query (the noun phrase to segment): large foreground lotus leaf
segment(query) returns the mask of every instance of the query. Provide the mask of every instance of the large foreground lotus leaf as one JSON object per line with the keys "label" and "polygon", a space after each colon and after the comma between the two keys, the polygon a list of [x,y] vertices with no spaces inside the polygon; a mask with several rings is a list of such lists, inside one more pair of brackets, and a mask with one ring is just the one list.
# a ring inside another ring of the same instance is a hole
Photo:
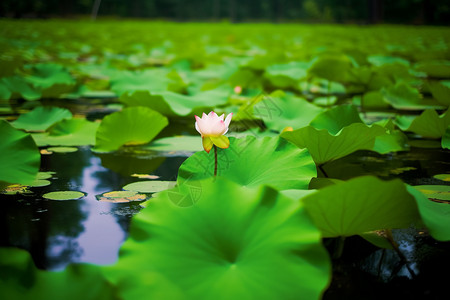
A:
{"label": "large foreground lotus leaf", "polygon": [[[282,195],[270,187],[262,187],[251,189],[219,177],[216,181],[199,181],[200,191],[192,194],[191,185],[181,185],[176,191],[170,190],[161,193],[142,211],[133,220],[130,230],[130,237],[122,246],[118,264],[105,270],[108,277],[108,272],[113,272],[113,281],[120,287],[123,281],[128,281],[137,274],[156,272],[161,274],[181,290],[187,299],[319,299],[329,281],[330,273],[330,263],[326,252],[320,242],[320,233],[310,220],[301,203]],[[173,193],[195,196],[195,204],[189,207],[180,207],[173,203]],[[142,293],[148,289],[143,285],[134,287]]]}
{"label": "large foreground lotus leaf", "polygon": [[403,82],[400,82],[395,85],[384,88],[381,91],[386,101],[390,103],[393,107],[397,109],[414,110],[422,110],[428,108],[436,108],[441,106],[439,104],[431,101],[423,100],[422,96],[418,90],[407,84]]}
{"label": "large foreground lotus leaf", "polygon": [[330,134],[326,129],[318,130],[311,126],[309,126],[290,132],[284,132],[281,136],[299,147],[308,149],[316,164],[320,165],[325,163],[345,156],[359,150],[371,150],[375,144],[376,137],[385,134],[385,129],[377,125],[368,126],[361,123],[356,123],[343,128],[337,135]]}
{"label": "large foreground lotus leaf", "polygon": [[142,106],[150,108],[166,116],[172,117],[175,116],[185,116],[191,113],[196,108],[212,108],[216,106],[225,104],[228,101],[229,89],[219,88],[218,89],[201,92],[197,94],[189,96],[169,91],[162,91],[152,94],[148,91],[137,91],[133,93],[125,93],[120,97],[120,101],[128,106]]}
{"label": "large foreground lotus leaf", "polygon": [[28,184],[35,180],[38,171],[40,166],[40,153],[35,143],[30,135],[12,127],[7,121],[0,120],[0,169],[0,182]]}
{"label": "large foreground lotus leaf", "polygon": [[431,109],[427,109],[419,116],[415,118],[412,118],[408,116],[402,116],[397,118],[397,124],[402,130],[406,131],[410,131],[427,138],[440,138],[444,135],[446,130],[450,124],[450,110],[447,110],[443,115],[439,116],[436,111]]}
{"label": "large foreground lotus leaf", "polygon": [[64,108],[40,106],[35,108],[31,111],[27,113],[20,115],[18,119],[12,123],[13,126],[20,129],[24,129],[28,131],[44,131],[54,124],[64,119],[68,119],[72,118],[72,114],[69,110]]}
{"label": "large foreground lotus leaf", "polygon": [[287,127],[291,127],[295,129],[307,126],[313,118],[324,110],[310,103],[304,99],[282,93],[274,94],[269,97],[264,98],[263,100],[259,102],[253,107],[254,115],[261,118],[269,129],[280,131]]}
{"label": "large foreground lotus leaf", "polygon": [[302,199],[309,214],[322,233],[323,237],[349,236],[359,234],[370,231],[382,229],[405,228],[418,221],[420,217],[418,211],[414,198],[407,190],[405,185],[401,180],[383,181],[371,176],[364,176],[347,181],[330,185]]}
{"label": "large foreground lotus leaf", "polygon": [[339,105],[319,114],[311,121],[310,125],[317,129],[327,129],[331,134],[336,135],[341,129],[354,123],[363,123],[359,115],[358,111],[356,107],[352,105]]}
{"label": "large foreground lotus leaf", "polygon": [[32,67],[32,74],[26,77],[27,82],[31,84],[42,92],[42,97],[56,97],[64,93],[68,93],[74,89],[76,82],[72,77],[68,71],[61,65],[57,64],[37,64]]}
{"label": "large foreground lotus leaf", "polygon": [[[245,186],[256,186],[262,184],[267,184],[281,190],[288,189],[307,189],[311,178],[316,176],[316,167],[309,153],[306,149],[300,149],[288,142],[278,137],[268,137],[259,139],[252,136],[248,136],[240,139],[230,137],[230,147],[227,149],[218,149],[218,175],[226,178]],[[214,167],[214,149],[209,154],[204,151],[198,152],[191,156],[181,165],[178,175],[178,183],[181,184],[186,181],[195,180],[206,178],[212,178]]]}
{"label": "large foreground lotus leaf", "polygon": [[168,125],[168,119],[157,112],[145,107],[131,107],[104,117],[97,131],[95,149],[98,151],[109,151],[116,150],[124,145],[136,145],[148,143],[164,128]]}
{"label": "large foreground lotus leaf", "polygon": [[423,221],[426,226],[429,230],[431,235],[436,239],[442,241],[450,241],[450,205],[447,203],[440,203],[433,201],[429,200],[425,195],[414,187],[408,186],[408,190],[415,198]]}
{"label": "large foreground lotus leaf", "polygon": [[81,299],[92,300],[103,300],[118,299],[116,292],[111,285],[102,275],[99,267],[91,265],[70,265],[64,271],[58,272],[52,272],[37,269],[34,264],[29,254],[24,250],[12,248],[0,248],[0,298],[11,300],[43,300],[56,299],[77,300]]}
{"label": "large foreground lotus leaf", "polygon": [[95,141],[96,132],[100,124],[97,122],[91,122],[81,118],[73,118],[60,121],[50,128],[49,132],[32,134],[32,136],[38,146],[44,146],[48,145],[57,146],[71,146],[94,145]]}

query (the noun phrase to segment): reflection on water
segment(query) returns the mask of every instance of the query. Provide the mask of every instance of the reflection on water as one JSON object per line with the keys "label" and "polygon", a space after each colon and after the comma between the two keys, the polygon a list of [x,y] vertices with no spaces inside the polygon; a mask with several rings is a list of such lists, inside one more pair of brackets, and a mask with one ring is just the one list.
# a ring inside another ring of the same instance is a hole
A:
{"label": "reflection on water", "polygon": [[[112,264],[117,260],[119,247],[125,239],[131,217],[141,209],[138,203],[110,203],[97,201],[95,196],[102,193],[121,189],[125,185],[139,180],[131,177],[129,173],[149,173],[159,175],[162,180],[174,180],[179,165],[184,161],[186,157],[164,158],[157,158],[153,159],[130,157],[128,153],[107,158],[109,165],[114,165],[115,171],[104,167],[104,157],[93,155],[88,147],[80,147],[78,152],[64,154],[56,153],[49,156],[42,156],[41,171],[52,171],[57,173],[49,180],[53,183],[48,187],[32,188],[33,194],[29,195],[1,195],[2,207],[0,214],[3,229],[0,235],[0,246],[15,246],[26,249],[30,252],[38,268],[57,270],[62,269],[68,264],[74,262],[83,262],[99,264]],[[86,197],[80,200],[60,201],[52,201],[44,199],[40,196],[47,192],[59,190],[77,190],[86,193]],[[131,172],[130,161],[139,168],[139,172]],[[128,172],[119,172],[124,170]]]}

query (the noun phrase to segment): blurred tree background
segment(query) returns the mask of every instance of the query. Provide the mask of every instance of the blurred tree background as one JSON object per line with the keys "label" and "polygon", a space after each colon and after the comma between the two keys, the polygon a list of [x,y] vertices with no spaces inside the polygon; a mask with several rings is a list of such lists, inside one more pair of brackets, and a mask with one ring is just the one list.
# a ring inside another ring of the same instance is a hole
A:
{"label": "blurred tree background", "polygon": [[0,17],[13,18],[34,18],[73,17],[88,16],[97,11],[94,7],[98,5],[98,17],[105,17],[144,18],[159,19],[182,22],[187,21],[218,21],[245,22],[330,22],[364,24],[387,23],[415,24],[420,25],[450,25],[450,0],[398,0],[394,1],[380,0],[63,0],[2,0],[0,4]]}

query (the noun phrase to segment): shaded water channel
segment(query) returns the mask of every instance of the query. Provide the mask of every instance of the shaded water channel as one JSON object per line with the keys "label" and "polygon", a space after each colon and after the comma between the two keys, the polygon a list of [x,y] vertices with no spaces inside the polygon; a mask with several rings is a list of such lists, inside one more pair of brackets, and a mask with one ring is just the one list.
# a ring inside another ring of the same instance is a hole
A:
{"label": "shaded water channel", "polygon": [[[160,157],[155,153],[138,153],[120,152],[108,154],[95,154],[87,147],[78,147],[78,151],[71,153],[54,153],[50,155],[42,155],[41,170],[54,172],[50,186],[30,188],[31,194],[0,195],[1,204],[0,217],[2,228],[0,235],[0,246],[14,246],[29,250],[38,268],[50,270],[61,270],[69,264],[82,262],[104,265],[115,263],[118,257],[119,248],[126,238],[131,218],[143,208],[139,202],[119,203],[99,202],[96,196],[106,192],[121,190],[124,185],[141,180],[131,174],[150,174],[159,176],[158,180],[176,180],[178,168],[187,156]],[[394,230],[394,236],[404,256],[400,257],[395,251],[377,248],[359,237],[347,238],[342,257],[333,261],[333,276],[331,285],[324,295],[324,299],[378,299],[387,295],[403,299],[445,299],[444,294],[448,276],[441,274],[450,268],[450,243],[437,242],[420,229],[411,228],[404,230]],[[437,184],[450,184],[432,177],[449,171],[448,151],[437,148],[413,148],[407,152],[383,155],[368,151],[360,151],[323,166],[329,177],[345,179],[367,174],[376,175],[384,179],[399,178],[410,185]],[[59,190],[82,191],[87,195],[79,200],[57,201],[42,199],[44,193]],[[324,240],[325,245],[332,251],[334,240]]]}

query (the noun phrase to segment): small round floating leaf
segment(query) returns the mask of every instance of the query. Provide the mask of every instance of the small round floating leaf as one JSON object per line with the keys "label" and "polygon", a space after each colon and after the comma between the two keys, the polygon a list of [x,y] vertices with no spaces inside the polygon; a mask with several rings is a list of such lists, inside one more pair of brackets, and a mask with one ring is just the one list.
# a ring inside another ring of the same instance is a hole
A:
{"label": "small round floating leaf", "polygon": [[30,186],[33,187],[41,187],[50,185],[51,183],[50,181],[42,179],[37,179],[31,183]]}
{"label": "small round floating leaf", "polygon": [[50,192],[43,195],[42,197],[51,200],[77,200],[85,196],[85,193],[77,191],[57,191],[55,192]]}
{"label": "small round floating leaf", "polygon": [[52,177],[55,172],[54,172],[48,171],[50,172],[39,172],[36,177],[36,179],[48,179]]}
{"label": "small round floating leaf", "polygon": [[123,203],[135,201],[142,201],[147,199],[147,196],[142,194],[138,194],[137,192],[133,191],[113,191],[111,192],[107,192],[97,196],[95,197],[101,202],[122,203]]}
{"label": "small round floating leaf", "polygon": [[133,191],[141,193],[154,193],[163,191],[172,188],[176,185],[176,181],[159,181],[153,180],[155,181],[142,181],[131,183],[123,187],[123,189],[129,191]]}
{"label": "small round floating leaf", "polygon": [[72,147],[50,147],[46,149],[51,152],[60,153],[70,153],[78,151],[78,148]]}
{"label": "small round floating leaf", "polygon": [[124,145],[136,145],[148,143],[164,128],[168,125],[168,121],[166,117],[157,112],[145,107],[131,107],[118,112],[113,113],[105,117],[102,121],[96,133],[96,141],[95,150],[100,151],[109,151],[116,150]]}
{"label": "small round floating leaf", "polygon": [[72,118],[72,113],[68,109],[56,107],[50,107],[40,106],[35,108],[31,111],[27,113],[21,115],[16,121],[12,122],[13,126],[19,129],[24,129],[28,131],[45,131],[54,124],[64,119],[68,119]]}
{"label": "small round floating leaf", "polygon": [[35,180],[40,164],[40,155],[39,150],[30,135],[12,127],[7,121],[0,120],[0,178],[0,182],[28,184]]}

